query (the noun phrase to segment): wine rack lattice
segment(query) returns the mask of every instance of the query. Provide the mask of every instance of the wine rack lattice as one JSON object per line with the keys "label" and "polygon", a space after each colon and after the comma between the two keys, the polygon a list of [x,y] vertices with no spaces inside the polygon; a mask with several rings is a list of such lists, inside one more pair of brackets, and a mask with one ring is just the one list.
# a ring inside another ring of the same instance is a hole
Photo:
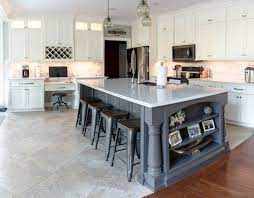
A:
{"label": "wine rack lattice", "polygon": [[45,49],[45,59],[72,59],[73,50],[72,47],[58,47],[50,46],[46,46]]}

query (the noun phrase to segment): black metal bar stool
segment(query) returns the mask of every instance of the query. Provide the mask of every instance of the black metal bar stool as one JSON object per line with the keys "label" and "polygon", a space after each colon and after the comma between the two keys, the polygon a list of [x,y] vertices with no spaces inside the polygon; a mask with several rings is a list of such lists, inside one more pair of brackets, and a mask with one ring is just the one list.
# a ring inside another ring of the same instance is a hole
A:
{"label": "black metal bar stool", "polygon": [[129,115],[129,113],[124,111],[118,110],[105,110],[107,111],[102,111],[101,113],[99,125],[99,130],[97,136],[96,144],[95,149],[97,149],[98,145],[98,143],[101,137],[105,137],[101,135],[102,130],[103,120],[105,120],[106,126],[106,132],[105,149],[105,157],[107,162],[110,154],[111,142],[113,134],[113,125],[116,124],[117,121],[121,119],[128,119]]}
{"label": "black metal bar stool", "polygon": [[[138,162],[134,164],[134,160],[135,150],[137,151],[138,158],[139,156],[139,152],[138,154],[139,149],[136,147],[140,146],[137,143],[137,136],[139,132],[140,134],[140,120],[138,119],[131,119],[129,120],[122,120],[118,121],[117,126],[115,142],[112,159],[111,164],[112,167],[114,163],[115,154],[121,151],[126,150],[126,148],[121,149],[117,150],[118,145],[119,146],[125,145],[127,144],[127,162],[121,159],[123,161],[128,164],[127,165],[127,174],[128,180],[130,183],[132,176],[133,170],[133,166],[139,164]],[[123,143],[122,144],[122,139],[126,139],[128,140]]]}
{"label": "black metal bar stool", "polygon": [[87,104],[89,102],[100,102],[100,100],[95,98],[83,98],[79,100],[79,105],[77,117],[76,122],[76,128],[79,124],[80,125],[84,126],[85,116],[86,116]]}
{"label": "black metal bar stool", "polygon": [[103,110],[109,110],[113,107],[110,105],[106,104],[102,102],[88,102],[87,105],[87,110],[85,119],[85,123],[83,127],[83,131],[84,135],[85,136],[88,125],[89,120],[88,119],[90,111],[91,113],[91,134],[92,140],[91,145],[93,145],[95,137],[96,131],[97,121],[99,117],[100,119],[100,112]]}

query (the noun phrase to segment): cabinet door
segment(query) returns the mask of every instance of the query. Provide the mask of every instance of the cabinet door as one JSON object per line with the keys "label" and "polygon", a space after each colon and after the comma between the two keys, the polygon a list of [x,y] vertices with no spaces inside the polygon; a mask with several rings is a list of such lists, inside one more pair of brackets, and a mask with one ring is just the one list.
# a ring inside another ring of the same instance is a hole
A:
{"label": "cabinet door", "polygon": [[185,33],[185,16],[176,16],[174,20],[174,44],[177,45],[181,45],[186,44]]}
{"label": "cabinet door", "polygon": [[26,51],[27,36],[26,32],[27,30],[23,28],[14,28],[16,29],[11,29],[11,57],[12,61],[19,61],[23,60],[27,58],[27,49]]}
{"label": "cabinet door", "polygon": [[247,35],[246,50],[246,55],[248,59],[253,59],[254,57],[254,19],[248,19],[247,22]]}
{"label": "cabinet door", "polygon": [[211,26],[211,53],[212,59],[221,59],[225,58],[226,54],[226,22],[220,22],[218,23],[212,23]]}
{"label": "cabinet door", "polygon": [[69,18],[65,17],[64,19],[59,20],[59,31],[60,29],[59,37],[60,45],[69,47],[73,46],[73,19],[68,17]]}
{"label": "cabinet door", "polygon": [[27,46],[28,58],[31,60],[41,60],[42,58],[43,51],[42,48],[42,38],[41,29],[37,29],[33,28],[35,29],[28,29],[28,39]]}
{"label": "cabinet door", "polygon": [[90,55],[93,60],[103,60],[103,48],[104,44],[103,33],[102,31],[90,31],[91,36],[89,37],[91,37],[90,42],[91,40],[90,45]]}
{"label": "cabinet door", "polygon": [[187,44],[195,44],[196,42],[196,19],[195,15],[189,15],[185,17],[185,30],[184,32],[185,36],[185,40]]}
{"label": "cabinet door", "polygon": [[226,53],[228,58],[237,59],[241,59],[246,57],[245,50],[246,32],[246,21],[244,20],[235,20],[233,21],[228,21],[227,28],[227,44]]}
{"label": "cabinet door", "polygon": [[88,38],[89,38],[89,31],[87,30],[76,30],[75,33],[75,59],[78,60],[88,60],[89,54],[90,56],[89,47],[89,42],[90,42]]}
{"label": "cabinet door", "polygon": [[243,94],[231,93],[229,93],[228,96],[228,104],[226,106],[225,111],[225,115],[226,119],[233,121],[240,122],[244,121],[243,120],[243,114],[244,98]]}
{"label": "cabinet door", "polygon": [[44,99],[43,94],[44,96],[43,88],[41,87],[32,87],[28,88],[28,108],[33,109],[39,108],[43,108],[44,106]]}
{"label": "cabinet door", "polygon": [[57,46],[60,42],[59,38],[60,32],[59,22],[58,18],[52,17],[47,17],[44,22],[45,22],[44,28],[45,40],[45,45],[48,46]]}
{"label": "cabinet door", "polygon": [[243,114],[243,122],[250,123],[248,124],[254,125],[253,113],[254,105],[253,103],[254,99],[254,95],[248,95],[246,94],[244,99]]}
{"label": "cabinet door", "polygon": [[132,28],[132,48],[139,46],[138,45],[138,30],[137,25],[133,25]]}
{"label": "cabinet door", "polygon": [[167,20],[169,21],[165,21],[159,22],[158,27],[158,58],[161,60],[170,59],[171,61],[172,57],[172,53],[173,37],[173,28],[172,21],[170,24],[170,19]]}
{"label": "cabinet door", "polygon": [[211,49],[211,39],[212,41],[211,34],[211,26],[210,24],[206,24],[204,25],[199,25],[198,29],[197,44],[197,59],[200,60],[206,60],[210,58],[212,54]]}
{"label": "cabinet door", "polygon": [[10,93],[10,103],[9,105],[11,109],[23,109],[27,108],[27,90],[23,88],[11,88]]}

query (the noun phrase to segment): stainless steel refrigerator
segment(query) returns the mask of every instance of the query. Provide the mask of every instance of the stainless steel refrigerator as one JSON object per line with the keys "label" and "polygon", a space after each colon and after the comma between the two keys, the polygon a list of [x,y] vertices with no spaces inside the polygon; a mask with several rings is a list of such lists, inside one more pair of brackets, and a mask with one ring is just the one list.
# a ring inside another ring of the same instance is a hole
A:
{"label": "stainless steel refrigerator", "polygon": [[[137,78],[139,72],[143,72],[141,73],[144,74],[145,80],[149,80],[149,47],[147,46],[143,47],[132,48],[127,50],[127,54],[128,68],[127,77],[131,77],[133,76],[133,72],[131,68],[131,66],[134,62],[136,70],[134,77]],[[133,53],[135,53],[135,56],[133,56]],[[141,68],[144,71],[140,71]],[[132,59],[135,57],[135,60]]]}

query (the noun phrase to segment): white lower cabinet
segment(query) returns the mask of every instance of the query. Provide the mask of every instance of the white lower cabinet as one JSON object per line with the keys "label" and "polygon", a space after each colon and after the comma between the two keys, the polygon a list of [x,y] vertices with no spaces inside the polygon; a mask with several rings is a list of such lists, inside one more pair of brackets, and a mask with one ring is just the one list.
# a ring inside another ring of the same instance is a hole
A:
{"label": "white lower cabinet", "polygon": [[225,108],[225,116],[226,120],[230,123],[242,125],[243,126],[254,127],[253,110],[254,102],[253,104],[254,98],[254,86],[252,85],[237,84],[221,83],[208,81],[196,80],[190,80],[190,85],[201,87],[220,88],[222,88],[228,91],[228,103]]}
{"label": "white lower cabinet", "polygon": [[10,111],[24,111],[43,110],[44,108],[44,88],[43,81],[41,82],[25,81],[18,81],[14,80],[16,81],[11,81],[10,85],[9,102],[9,107]]}

